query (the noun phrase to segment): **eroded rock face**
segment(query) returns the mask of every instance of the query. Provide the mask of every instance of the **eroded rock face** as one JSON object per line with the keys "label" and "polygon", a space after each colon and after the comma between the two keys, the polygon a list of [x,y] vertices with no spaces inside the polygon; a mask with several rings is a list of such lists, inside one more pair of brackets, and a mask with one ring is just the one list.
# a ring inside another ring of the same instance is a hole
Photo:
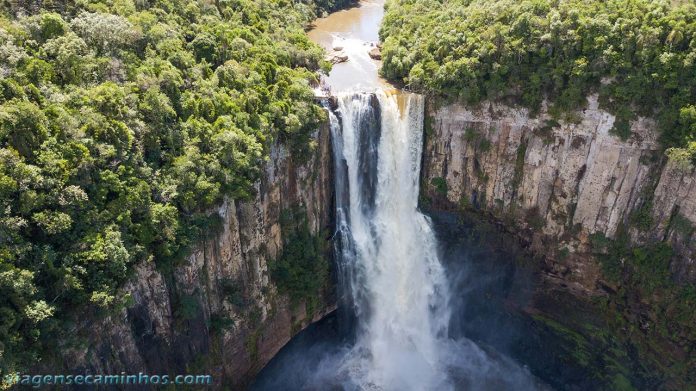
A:
{"label": "eroded rock face", "polygon": [[[597,262],[583,254],[589,251],[589,235],[599,232],[612,239],[637,210],[643,207],[649,208],[654,224],[648,229],[630,228],[629,235],[635,245],[668,238],[678,254],[672,261],[671,268],[677,280],[696,281],[696,243],[693,232],[679,232],[673,225],[676,215],[685,223],[696,224],[696,177],[693,168],[678,167],[659,153],[656,125],[651,119],[640,118],[632,123],[633,136],[625,141],[610,133],[615,120],[614,116],[598,108],[597,97],[589,97],[587,109],[576,113],[577,123],[554,122],[544,107],[533,119],[526,110],[488,102],[474,108],[454,104],[428,110],[430,118],[423,170],[424,185],[429,195],[443,206],[474,207],[485,210],[502,221],[511,219],[524,228],[519,234],[539,253],[547,255],[548,277],[576,293],[587,295],[596,295],[601,277]],[[557,257],[561,251],[568,255]]]}
{"label": "eroded rock face", "polygon": [[[283,145],[278,144],[273,147],[254,200],[247,202],[225,201],[217,211],[223,223],[221,232],[211,233],[206,241],[194,249],[185,262],[170,273],[158,271],[152,263],[138,265],[130,281],[122,290],[133,298],[131,303],[116,315],[96,320],[87,317],[77,332],[86,338],[84,347],[71,349],[66,354],[65,366],[73,373],[84,371],[92,373],[212,374],[216,384],[240,389],[298,332],[336,307],[331,286],[317,294],[316,304],[308,307],[305,302],[292,303],[287,296],[279,292],[269,276],[268,263],[279,255],[283,242],[280,220],[282,211],[299,206],[306,210],[310,231],[318,236],[330,231],[333,205],[332,161],[328,125],[316,133],[317,148],[307,162],[297,164]],[[227,327],[217,327],[221,319],[227,319]],[[188,307],[185,316],[180,315],[183,305]]]}
{"label": "eroded rock face", "polygon": [[652,234],[656,237],[667,238],[672,244],[681,260],[680,262],[674,262],[671,266],[672,271],[677,278],[679,282],[696,282],[696,235],[693,231],[694,222],[696,218],[696,170],[692,167],[684,167],[674,162],[668,162],[662,170],[659,181],[655,189],[652,203],[653,209],[653,217],[657,223]]}

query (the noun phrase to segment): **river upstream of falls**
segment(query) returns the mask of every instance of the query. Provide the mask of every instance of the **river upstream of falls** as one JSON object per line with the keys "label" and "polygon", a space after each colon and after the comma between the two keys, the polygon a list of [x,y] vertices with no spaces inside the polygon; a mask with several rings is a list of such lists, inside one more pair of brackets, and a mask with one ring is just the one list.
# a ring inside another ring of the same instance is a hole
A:
{"label": "river upstream of falls", "polygon": [[423,138],[424,97],[390,88],[377,76],[378,64],[365,54],[377,40],[377,31],[382,13],[382,2],[373,1],[356,8],[338,12],[318,21],[317,28],[309,35],[328,50],[339,47],[349,55],[349,62],[335,65],[327,80],[338,107],[329,111],[335,165],[336,225],[334,238],[338,279],[339,311],[333,318],[302,333],[279,354],[258,377],[253,389],[262,390],[530,390],[549,389],[526,369],[489,346],[483,347],[451,329],[453,299],[450,294],[453,284],[438,256],[439,248],[430,218],[418,210],[421,153]]}

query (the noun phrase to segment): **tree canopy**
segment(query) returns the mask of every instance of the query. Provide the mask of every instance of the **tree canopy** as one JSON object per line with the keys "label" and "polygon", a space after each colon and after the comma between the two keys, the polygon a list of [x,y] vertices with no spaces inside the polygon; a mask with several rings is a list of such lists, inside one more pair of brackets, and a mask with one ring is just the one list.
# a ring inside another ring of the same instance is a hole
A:
{"label": "tree canopy", "polygon": [[587,94],[598,93],[603,107],[616,114],[615,132],[628,137],[629,121],[640,115],[655,117],[659,121],[665,147],[674,146],[680,147],[696,137],[696,36],[696,4],[691,0],[673,4],[667,1],[633,0],[390,0],[380,34],[383,41],[383,73],[387,78],[401,82],[416,90],[445,96],[469,103],[511,98],[534,111],[539,109],[545,98],[552,104],[551,111],[557,116],[585,105]]}
{"label": "tree canopy", "polygon": [[[309,136],[324,119],[324,112],[314,101],[311,87],[323,62],[321,49],[309,41],[303,29],[316,13],[316,3],[285,0],[253,1],[140,0],[4,1],[0,15],[0,374],[21,368],[51,350],[86,304],[106,310],[124,303],[115,293],[136,263],[153,261],[163,268],[180,258],[212,220],[206,213],[226,195],[240,200],[250,197],[272,140],[286,140],[297,152],[310,149]],[[336,2],[324,0],[320,6],[330,7]]]}

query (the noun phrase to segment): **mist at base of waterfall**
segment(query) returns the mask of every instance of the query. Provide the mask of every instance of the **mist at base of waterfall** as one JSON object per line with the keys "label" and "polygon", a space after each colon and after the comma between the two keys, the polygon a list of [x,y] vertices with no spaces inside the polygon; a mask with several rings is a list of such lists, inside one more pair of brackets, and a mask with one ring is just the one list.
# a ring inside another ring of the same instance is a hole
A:
{"label": "mist at base of waterfall", "polygon": [[[326,335],[329,331],[320,329],[333,326],[325,322],[335,322],[334,316],[317,325],[313,325],[289,344],[260,375],[251,390],[259,391],[282,390],[304,390],[308,391],[331,390],[355,391],[362,390],[398,390],[403,389],[404,384],[395,383],[385,387],[367,383],[356,383],[355,379],[361,379],[365,369],[355,365],[364,360],[364,365],[370,365],[369,355],[355,359],[355,355],[360,353],[351,346],[342,342],[336,335]],[[485,350],[466,338],[443,344],[441,353],[446,374],[441,380],[441,384],[429,389],[434,391],[449,390],[490,391],[511,390],[543,390],[550,389],[529,373],[527,369],[489,348]],[[402,369],[405,374],[409,373],[408,361]],[[319,333],[328,339],[316,339]],[[400,357],[396,356],[393,361],[400,363]]]}
{"label": "mist at base of waterfall", "polygon": [[[476,235],[477,227],[471,224],[463,225],[455,214],[443,213],[436,216],[431,216],[439,245],[440,258],[445,270],[452,297],[450,306],[452,314],[449,327],[451,346],[442,346],[444,359],[451,360],[448,371],[443,376],[442,390],[470,391],[548,390],[547,379],[541,380],[532,374],[530,368],[541,368],[556,375],[555,384],[573,384],[581,374],[570,374],[574,379],[563,379],[563,370],[569,366],[555,359],[560,352],[554,350],[553,340],[541,334],[524,315],[516,312],[516,307],[524,307],[534,286],[533,273],[515,260],[516,247],[501,242],[501,238],[479,238],[474,245],[468,239]],[[258,391],[285,390],[329,391],[369,389],[356,384],[342,366],[354,358],[349,356],[353,347],[350,336],[343,335],[339,323],[338,314],[334,313],[309,327],[288,343],[259,375],[251,390]],[[515,238],[506,238],[511,243]]]}

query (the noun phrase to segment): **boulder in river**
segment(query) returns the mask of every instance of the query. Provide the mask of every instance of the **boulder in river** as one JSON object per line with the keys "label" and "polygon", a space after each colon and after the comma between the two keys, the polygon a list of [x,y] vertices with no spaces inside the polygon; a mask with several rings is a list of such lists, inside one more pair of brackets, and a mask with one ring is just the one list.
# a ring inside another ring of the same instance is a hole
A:
{"label": "boulder in river", "polygon": [[341,46],[336,46],[332,48],[334,49],[332,50],[339,52],[343,50],[343,47]]}
{"label": "boulder in river", "polygon": [[378,47],[374,47],[368,52],[370,57],[375,60],[381,60],[381,51]]}
{"label": "boulder in river", "polygon": [[327,61],[333,64],[338,64],[340,63],[347,62],[349,58],[345,53],[341,52],[336,52],[338,53],[330,54],[326,59]]}

